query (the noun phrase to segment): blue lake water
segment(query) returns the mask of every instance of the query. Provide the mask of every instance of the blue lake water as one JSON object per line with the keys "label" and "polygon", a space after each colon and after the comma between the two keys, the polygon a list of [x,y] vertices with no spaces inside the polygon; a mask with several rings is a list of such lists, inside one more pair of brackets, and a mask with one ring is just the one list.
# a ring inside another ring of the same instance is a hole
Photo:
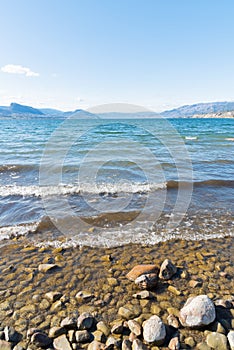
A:
{"label": "blue lake water", "polygon": [[196,239],[233,235],[232,221],[234,209],[233,199],[234,191],[234,119],[178,119],[94,120],[39,118],[23,119],[1,118],[0,123],[0,239],[6,240],[18,235],[30,236],[36,244],[64,244],[64,236],[68,245],[119,245],[131,242],[140,242],[146,244],[153,244],[159,241],[173,238]]}

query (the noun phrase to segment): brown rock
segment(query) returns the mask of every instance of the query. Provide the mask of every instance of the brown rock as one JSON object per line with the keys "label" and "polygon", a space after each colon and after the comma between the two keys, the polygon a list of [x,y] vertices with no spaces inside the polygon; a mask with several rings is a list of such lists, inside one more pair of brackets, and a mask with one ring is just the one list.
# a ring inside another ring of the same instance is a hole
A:
{"label": "brown rock", "polygon": [[153,264],[151,265],[136,265],[126,276],[129,280],[134,281],[140,276],[143,275],[152,273],[157,274],[158,274],[159,270],[158,266]]}

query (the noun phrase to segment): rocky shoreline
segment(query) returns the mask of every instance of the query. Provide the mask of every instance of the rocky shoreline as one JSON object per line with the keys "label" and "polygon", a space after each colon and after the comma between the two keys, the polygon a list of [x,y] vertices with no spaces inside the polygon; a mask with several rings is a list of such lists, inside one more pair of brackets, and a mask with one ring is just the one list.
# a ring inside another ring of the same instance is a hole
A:
{"label": "rocky shoreline", "polygon": [[20,237],[14,242],[0,248],[1,258],[0,269],[1,273],[0,300],[0,349],[28,350],[41,349],[87,349],[92,350],[117,348],[125,350],[158,349],[198,349],[202,350],[217,349],[233,349],[234,319],[233,274],[233,238],[219,239],[199,242],[178,240],[163,242],[155,246],[128,245],[124,247],[95,249],[87,247],[70,249],[44,247],[38,248]]}

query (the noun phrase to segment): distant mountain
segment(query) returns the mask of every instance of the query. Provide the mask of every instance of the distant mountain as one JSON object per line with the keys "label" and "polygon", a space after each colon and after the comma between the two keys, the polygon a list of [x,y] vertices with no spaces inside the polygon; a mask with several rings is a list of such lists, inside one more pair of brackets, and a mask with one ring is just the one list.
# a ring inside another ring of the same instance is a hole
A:
{"label": "distant mountain", "polygon": [[178,108],[162,112],[161,115],[168,118],[179,117],[191,117],[194,115],[198,116],[203,114],[208,115],[209,113],[209,115],[228,112],[234,111],[234,102],[212,102],[210,103],[202,103],[190,105],[186,105]]}

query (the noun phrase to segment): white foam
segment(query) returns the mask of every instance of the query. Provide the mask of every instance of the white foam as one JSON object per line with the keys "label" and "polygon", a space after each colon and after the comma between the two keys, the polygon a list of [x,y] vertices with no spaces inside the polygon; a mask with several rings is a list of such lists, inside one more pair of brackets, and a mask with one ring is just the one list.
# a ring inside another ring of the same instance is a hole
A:
{"label": "white foam", "polygon": [[185,136],[185,139],[188,140],[196,140],[199,138],[196,136]]}
{"label": "white foam", "polygon": [[14,238],[12,237],[17,237],[25,235],[30,232],[34,232],[36,229],[38,225],[38,223],[35,223],[31,224],[20,225],[1,227],[0,230],[0,240],[4,240]]}

